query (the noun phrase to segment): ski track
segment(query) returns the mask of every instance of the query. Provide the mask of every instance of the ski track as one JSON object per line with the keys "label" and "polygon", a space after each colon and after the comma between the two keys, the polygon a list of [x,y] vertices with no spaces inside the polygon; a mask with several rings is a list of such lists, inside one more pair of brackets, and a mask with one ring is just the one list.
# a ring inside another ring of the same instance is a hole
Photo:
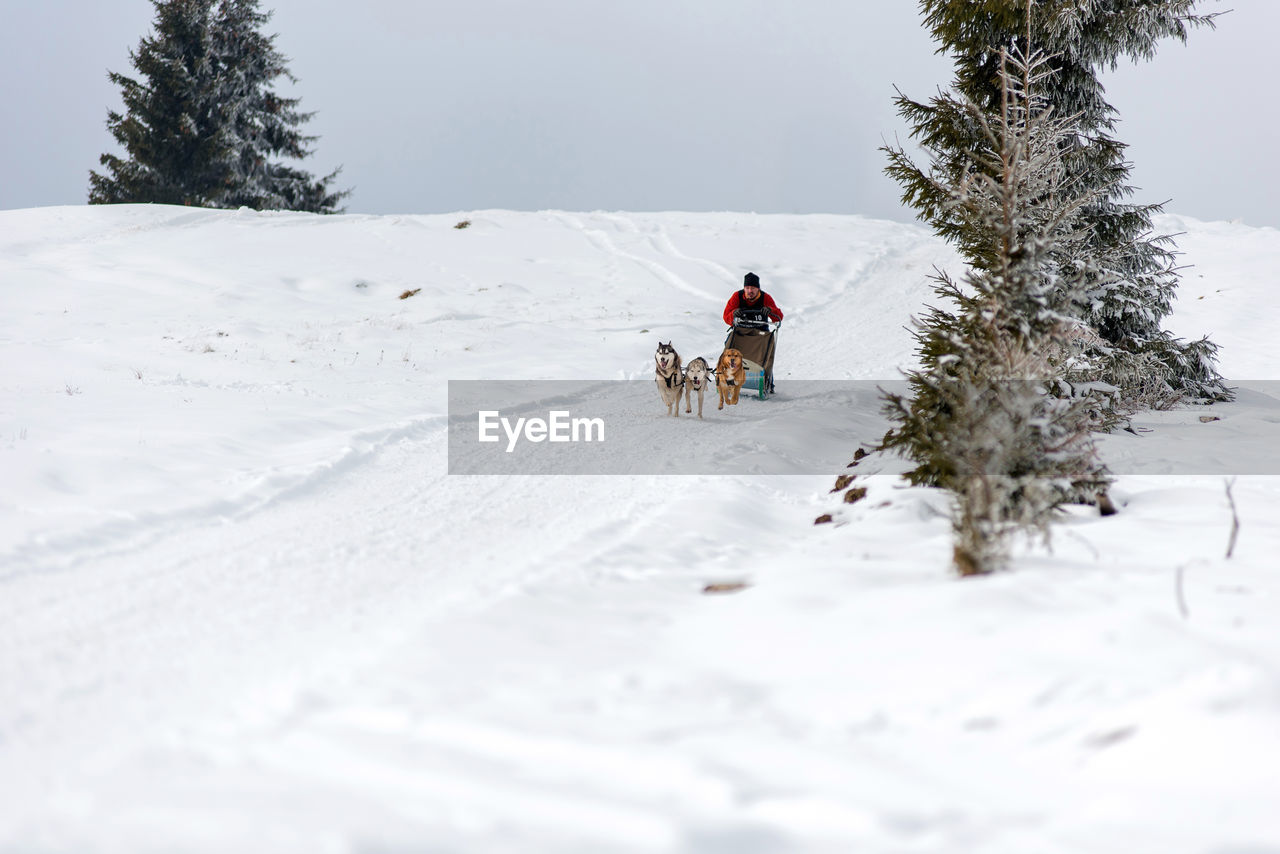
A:
{"label": "ski track", "polygon": [[[469,808],[500,816],[529,837],[530,850],[595,850],[617,847],[620,825],[637,848],[681,846],[683,821],[731,821],[733,772],[705,767],[701,758],[663,751],[643,765],[631,746],[610,748],[607,739],[564,731],[553,715],[531,734],[526,722],[491,720],[503,679],[495,678],[490,699],[432,673],[434,637],[460,643],[477,630],[499,632],[505,609],[567,596],[564,623],[544,627],[552,636],[575,632],[573,583],[616,591],[592,600],[592,608],[611,601],[636,579],[672,588],[672,605],[689,600],[689,561],[733,567],[754,551],[748,538],[724,550],[690,527],[673,539],[661,566],[626,560],[626,542],[670,535],[669,493],[647,478],[582,478],[574,512],[540,501],[541,478],[447,477],[440,470],[443,430],[428,435],[384,444],[339,477],[317,479],[230,525],[210,519],[98,558],[72,587],[53,572],[6,585],[9,615],[0,645],[17,651],[0,662],[0,683],[27,687],[2,710],[4,797],[13,817],[31,816],[38,826],[0,822],[0,839],[41,839],[42,826],[75,821],[52,793],[93,787],[120,824],[104,828],[133,851],[148,851],[144,804],[196,823],[184,849],[217,851],[252,843],[236,826],[219,827],[216,808],[183,805],[245,780],[292,794],[275,817],[253,826],[253,838],[274,838],[273,851],[300,851],[387,835],[387,820],[415,839],[436,802],[442,834]],[[593,617],[593,643],[619,647],[619,696],[602,690],[599,703],[632,702],[627,673],[644,635],[612,641]],[[305,834],[307,820],[333,792],[344,791],[342,819]],[[381,682],[380,669],[404,656],[428,672],[408,685]],[[538,756],[554,756],[564,785],[548,787],[536,772]],[[671,812],[668,804],[709,788],[727,794]],[[123,764],[136,769],[118,790],[95,782]],[[700,487],[686,480],[681,507],[697,506]],[[493,530],[491,541],[468,542],[477,528]],[[468,555],[439,565],[432,554]],[[499,778],[482,769],[496,764],[509,770]],[[457,525],[458,507],[478,517]],[[419,770],[402,769],[404,757],[413,756]],[[492,838],[494,850],[505,848],[501,831]],[[154,730],[150,721],[180,722]]]}
{"label": "ski track", "polygon": [[[417,628],[441,614],[472,612],[525,589],[557,570],[555,555],[585,540],[613,539],[614,516],[622,505],[641,513],[658,501],[640,483],[584,478],[584,493],[599,495],[598,511],[564,515],[562,508],[538,504],[538,480],[448,477],[441,471],[444,431],[434,429],[428,437],[391,440],[334,476],[307,479],[268,504],[239,514],[234,523],[189,517],[143,541],[131,540],[113,551],[94,553],[93,569],[72,586],[50,571],[9,578],[4,587],[8,614],[0,646],[13,651],[0,662],[2,684],[29,686],[6,704],[0,724],[7,745],[5,781],[18,781],[24,742],[46,752],[56,740],[66,765],[46,753],[29,791],[46,793],[74,756],[90,761],[98,748],[132,728],[147,743],[146,722],[228,713],[233,721],[262,708],[291,708],[296,698],[263,696],[284,686],[300,691],[318,674],[348,672],[353,660],[376,653],[406,627]],[[500,535],[490,542],[467,544],[472,528],[454,525],[453,508],[470,507]],[[92,723],[96,702],[111,705],[112,732],[98,732]],[[467,561],[437,564],[432,553],[469,554]],[[119,698],[133,696],[139,705],[121,722]],[[82,643],[74,646],[49,626],[67,626]],[[56,680],[43,677],[50,655],[60,658]],[[155,694],[160,685],[182,685],[172,696]],[[502,559],[512,548],[524,558],[516,563]],[[8,803],[25,796],[9,791]],[[132,747],[115,743],[112,752]]]}
{"label": "ski track", "polygon": [[[647,236],[648,245],[662,256],[673,257],[681,261],[691,262],[701,266],[732,289],[738,278],[738,274],[719,263],[708,259],[690,256],[680,251],[675,245],[667,229],[659,223],[653,227],[653,232]],[[631,218],[616,214],[604,214],[605,218],[618,223],[623,231],[639,234],[641,230]],[[719,300],[719,294],[707,294],[699,292],[709,300]]]}
{"label": "ski track", "polygon": [[122,555],[162,539],[179,535],[185,528],[213,519],[226,523],[239,521],[282,500],[306,495],[329,480],[353,476],[375,456],[381,447],[443,426],[447,421],[446,415],[414,419],[403,426],[357,433],[350,438],[346,447],[334,458],[315,462],[303,472],[265,472],[254,487],[239,494],[201,504],[150,512],[102,523],[74,533],[57,533],[21,544],[0,555],[0,591],[8,583],[25,576],[74,569],[86,563],[115,555]]}
{"label": "ski track", "polygon": [[[660,262],[620,249],[608,233],[601,229],[590,228],[579,218],[561,214],[562,221],[581,232],[596,249],[606,254],[639,266],[664,283],[675,289],[707,301],[714,301],[719,298],[694,286]],[[623,233],[640,234],[632,221],[619,217],[609,217],[615,226],[621,223]],[[651,247],[657,248],[655,244],[650,242]]]}

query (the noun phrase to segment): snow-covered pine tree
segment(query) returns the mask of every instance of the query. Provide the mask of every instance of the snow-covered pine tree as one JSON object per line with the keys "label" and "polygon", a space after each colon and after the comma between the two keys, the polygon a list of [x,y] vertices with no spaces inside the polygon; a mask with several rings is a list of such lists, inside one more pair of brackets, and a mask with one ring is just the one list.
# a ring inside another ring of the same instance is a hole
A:
{"label": "snow-covered pine tree", "polygon": [[302,134],[300,127],[315,114],[298,111],[299,98],[283,98],[271,88],[279,77],[296,82],[287,67],[287,59],[274,46],[275,36],[262,32],[272,15],[259,9],[257,0],[221,0],[210,30],[213,50],[219,64],[219,96],[228,116],[228,131],[235,153],[232,184],[222,201],[223,206],[331,212],[350,191],[335,191],[330,188],[341,168],[318,180],[306,172],[279,162],[280,158],[302,160],[314,153],[307,147],[318,138]]}
{"label": "snow-covered pine tree", "polygon": [[[1125,146],[1114,138],[1117,111],[1106,102],[1098,74],[1125,59],[1152,59],[1159,41],[1171,37],[1185,42],[1191,28],[1213,24],[1213,15],[1195,14],[1196,0],[1036,0],[1033,27],[1028,35],[1024,25],[1023,0],[918,0],[926,24],[940,48],[955,60],[954,90],[966,100],[993,109],[1001,97],[996,61],[999,50],[1013,45],[1026,52],[1028,38],[1049,56],[1053,73],[1041,93],[1060,115],[1080,115],[1078,132],[1062,141],[1068,177],[1064,191],[1079,197],[1094,195],[1083,214],[1092,222],[1094,280],[1081,314],[1091,331],[1087,359],[1098,373],[1092,377],[1120,386],[1122,395],[1138,405],[1182,395],[1198,401],[1227,400],[1232,396],[1215,367],[1217,346],[1206,338],[1184,343],[1159,327],[1170,312],[1178,281],[1172,238],[1152,235],[1152,217],[1162,206],[1127,203],[1133,189],[1126,184],[1130,168],[1124,157]],[[915,138],[942,161],[940,168],[954,172],[966,170],[968,152],[981,142],[978,131],[964,114],[950,114],[936,103],[920,103],[900,94],[897,103]],[[904,181],[904,200],[944,236],[953,237],[957,228],[946,195],[929,185]]]}
{"label": "snow-covered pine tree", "polygon": [[107,174],[90,173],[89,203],[148,202],[204,206],[216,204],[229,178],[230,142],[225,131],[225,119],[214,94],[217,63],[211,44],[209,22],[215,0],[154,0],[156,11],[154,34],[142,39],[137,50],[130,53],[131,63],[145,82],[111,71],[108,78],[121,88],[125,114],[108,111],[108,130],[129,155],[126,160],[107,152],[99,159]]}
{"label": "snow-covered pine tree", "polygon": [[148,202],[217,207],[283,208],[331,213],[347,192],[329,189],[338,171],[320,179],[271,158],[301,159],[312,153],[305,147],[315,139],[302,135],[298,127],[312,116],[297,110],[298,99],[281,98],[270,87],[282,75],[291,80],[283,57],[274,47],[274,37],[259,32],[270,16],[257,10],[257,0],[151,0],[157,12],[153,32],[129,55],[140,81],[112,71],[108,77],[121,89],[126,113],[108,112],[108,128],[128,156],[124,158],[108,153],[99,158],[105,174],[90,172],[90,203]]}
{"label": "snow-covered pine tree", "polygon": [[1062,155],[1062,142],[1078,131],[1078,116],[1061,116],[1035,95],[1052,75],[1045,58],[1000,52],[1000,101],[986,106],[946,93],[931,102],[938,113],[971,126],[978,141],[961,170],[948,151],[934,151],[929,171],[918,169],[901,149],[889,149],[891,168],[917,185],[927,184],[970,266],[962,288],[943,271],[936,276],[938,294],[956,306],[955,314],[936,307],[917,326],[922,368],[908,374],[912,396],[885,395],[885,412],[895,425],[883,443],[918,463],[912,479],[936,482],[953,492],[954,561],[962,575],[998,570],[1007,559],[1010,536],[1020,531],[1047,537],[1052,513],[1086,489],[1104,491],[1107,479],[1091,439],[1091,399],[1051,394],[1068,370],[1078,306],[1094,270],[1068,261],[1091,237],[1081,213],[1094,194],[1075,195]]}

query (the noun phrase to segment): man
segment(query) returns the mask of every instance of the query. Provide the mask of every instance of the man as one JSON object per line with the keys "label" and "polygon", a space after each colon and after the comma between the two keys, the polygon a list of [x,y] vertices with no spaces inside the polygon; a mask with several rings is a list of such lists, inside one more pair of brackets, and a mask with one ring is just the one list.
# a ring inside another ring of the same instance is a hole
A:
{"label": "man", "polygon": [[760,312],[775,322],[783,320],[783,314],[770,295],[761,290],[759,278],[754,272],[749,272],[745,275],[743,288],[731,296],[724,309],[723,318],[727,325],[734,326],[734,315],[737,310]]}
{"label": "man", "polygon": [[745,362],[752,371],[760,369],[768,383],[768,392],[773,393],[773,369],[775,337],[763,321],[781,322],[783,314],[771,297],[760,289],[759,277],[752,271],[745,275],[743,288],[731,296],[724,309],[723,318],[730,328],[724,345],[740,351]]}

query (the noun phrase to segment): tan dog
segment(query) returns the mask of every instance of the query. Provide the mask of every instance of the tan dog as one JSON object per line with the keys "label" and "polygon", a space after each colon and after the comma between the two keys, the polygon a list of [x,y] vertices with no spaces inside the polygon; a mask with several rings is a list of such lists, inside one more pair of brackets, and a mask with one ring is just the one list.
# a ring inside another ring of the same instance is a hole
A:
{"label": "tan dog", "polygon": [[746,377],[746,371],[744,366],[742,353],[738,349],[728,348],[722,352],[715,369],[719,401],[718,409],[723,409],[725,404],[734,405],[738,403],[741,389]]}

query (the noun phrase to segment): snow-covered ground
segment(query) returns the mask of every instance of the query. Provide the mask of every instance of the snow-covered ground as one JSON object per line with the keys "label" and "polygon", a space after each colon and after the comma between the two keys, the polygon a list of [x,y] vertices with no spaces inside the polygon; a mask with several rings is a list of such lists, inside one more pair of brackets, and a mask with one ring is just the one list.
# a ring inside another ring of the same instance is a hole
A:
{"label": "snow-covered ground", "polygon": [[[1138,416],[1139,433],[1107,437],[1103,448],[1123,475],[1114,491],[1123,512],[1105,520],[1081,508],[1056,528],[1051,550],[1028,544],[1009,573],[963,582],[950,573],[946,497],[884,475],[858,478],[869,494],[851,505],[830,490],[857,446],[884,428],[852,389],[894,378],[913,358],[907,318],[929,299],[933,265],[959,270],[954,254],[922,228],[849,216],[477,212],[447,216],[338,217],[130,206],[0,211],[0,852],[714,852],[1119,852],[1280,853],[1280,476],[1280,377],[1272,280],[1280,255],[1280,231],[1165,217],[1190,267],[1170,328],[1221,343],[1223,374],[1246,385],[1238,403]],[[635,389],[608,417],[620,438],[580,451],[623,456],[651,472],[682,472],[681,460],[764,460],[691,475],[450,474],[449,381],[491,381],[536,407],[585,407],[601,387]],[[656,342],[671,340],[686,358],[720,352],[722,304],[751,269],[784,309],[776,398],[670,419],[648,379]],[[546,380],[588,389],[544,399]],[[1228,560],[1234,499],[1240,531]],[[824,437],[777,450],[793,435]]]}

